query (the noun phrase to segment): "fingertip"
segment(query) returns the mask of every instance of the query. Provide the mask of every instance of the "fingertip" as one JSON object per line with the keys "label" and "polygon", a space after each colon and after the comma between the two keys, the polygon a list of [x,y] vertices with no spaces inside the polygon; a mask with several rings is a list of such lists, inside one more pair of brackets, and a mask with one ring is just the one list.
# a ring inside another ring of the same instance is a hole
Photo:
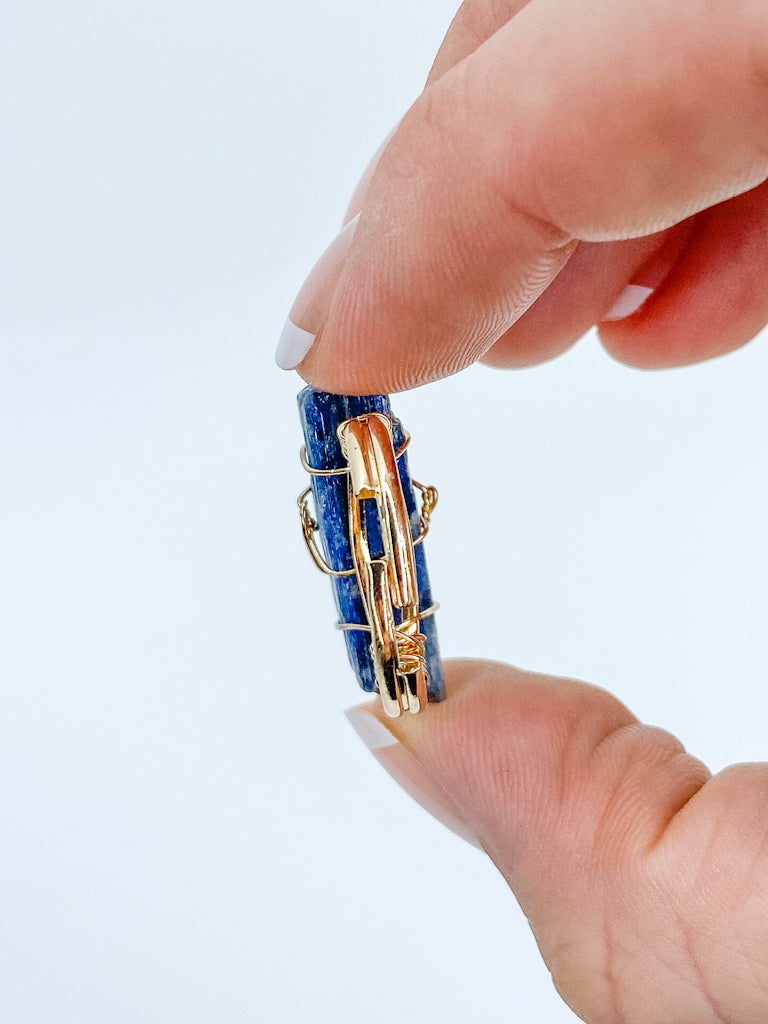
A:
{"label": "fingertip", "polygon": [[724,355],[750,342],[768,322],[768,293],[764,286],[768,266],[768,183],[692,218],[682,239],[684,243],[661,281],[639,279],[654,286],[653,292],[635,313],[622,319],[602,322],[598,327],[599,338],[607,352],[620,362],[640,369],[662,369],[688,365]]}
{"label": "fingertip", "polygon": [[[360,705],[349,709],[345,713],[348,721],[366,747],[399,786],[433,817],[455,834],[479,849],[483,847],[469,819],[457,805],[451,794],[432,773],[419,752],[420,744],[415,742],[409,726],[414,716],[404,715],[397,719],[388,718],[382,713],[380,703]],[[422,719],[426,716],[423,710],[417,717]]]}

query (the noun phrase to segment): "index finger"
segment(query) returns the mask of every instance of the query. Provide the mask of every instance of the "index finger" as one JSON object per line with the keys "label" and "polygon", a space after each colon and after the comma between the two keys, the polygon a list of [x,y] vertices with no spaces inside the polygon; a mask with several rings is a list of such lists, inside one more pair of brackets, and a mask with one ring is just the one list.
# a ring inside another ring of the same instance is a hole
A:
{"label": "index finger", "polygon": [[708,3],[706,19],[697,7],[594,1],[578,6],[534,0],[474,52],[428,88],[401,123],[376,169],[340,277],[329,278],[305,306],[297,326],[316,339],[299,369],[312,384],[338,391],[400,390],[456,371],[483,355],[548,286],[581,239],[604,241],[650,234],[753,186],[768,176],[768,119],[764,114],[768,55],[768,14],[754,1],[729,7]]}

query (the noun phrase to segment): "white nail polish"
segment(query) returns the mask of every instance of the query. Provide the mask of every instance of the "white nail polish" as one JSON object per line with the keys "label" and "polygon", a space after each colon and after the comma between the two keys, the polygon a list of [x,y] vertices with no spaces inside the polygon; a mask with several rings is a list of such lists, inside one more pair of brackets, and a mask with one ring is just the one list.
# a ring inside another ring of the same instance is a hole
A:
{"label": "white nail polish", "polygon": [[282,330],[275,355],[277,366],[284,370],[293,370],[300,364],[309,351],[315,340],[315,335],[297,326],[289,318]]}
{"label": "white nail polish", "polygon": [[361,707],[353,707],[344,713],[362,741],[382,766],[403,789],[429,813],[453,832],[482,851],[482,845],[472,829],[463,819],[453,800],[410,751],[406,749],[377,717]]}
{"label": "white nail polish", "polygon": [[655,289],[649,287],[633,284],[629,284],[619,296],[613,306],[603,317],[604,321],[623,319],[638,311]]}
{"label": "white nail polish", "polygon": [[364,744],[371,751],[380,750],[398,743],[396,737],[373,715],[353,708],[345,712],[348,719]]}

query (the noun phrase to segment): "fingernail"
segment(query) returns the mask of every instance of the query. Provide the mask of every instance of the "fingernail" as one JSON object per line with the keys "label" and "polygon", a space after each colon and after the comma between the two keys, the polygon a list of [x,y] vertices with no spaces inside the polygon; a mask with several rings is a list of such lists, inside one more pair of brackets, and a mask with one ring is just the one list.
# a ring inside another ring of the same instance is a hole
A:
{"label": "fingernail", "polygon": [[317,261],[298,293],[280,337],[275,355],[276,364],[283,370],[293,370],[303,361],[313,344],[328,314],[334,289],[349,251],[359,219],[359,213],[340,232]]}
{"label": "fingernail", "polygon": [[375,715],[360,707],[354,707],[345,712],[350,723],[366,746],[395,781],[418,803],[431,815],[456,834],[477,848],[482,849],[480,842],[474,833],[462,819],[447,792],[441,787],[420,762]]}
{"label": "fingernail", "polygon": [[308,352],[315,340],[315,335],[297,326],[289,317],[282,330],[275,355],[275,360],[279,368],[290,371],[300,364]]}
{"label": "fingernail", "polygon": [[604,315],[603,320],[619,320],[628,317],[637,312],[655,289],[643,285],[629,284],[619,296],[608,312]]}

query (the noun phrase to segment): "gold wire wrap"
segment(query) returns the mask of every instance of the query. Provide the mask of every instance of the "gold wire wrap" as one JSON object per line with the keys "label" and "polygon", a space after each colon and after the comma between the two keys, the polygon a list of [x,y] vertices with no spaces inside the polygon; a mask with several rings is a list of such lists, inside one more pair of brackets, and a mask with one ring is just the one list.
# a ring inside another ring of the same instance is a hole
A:
{"label": "gold wire wrap", "polygon": [[[436,613],[437,603],[420,612],[414,547],[424,541],[438,497],[436,489],[413,480],[411,484],[421,492],[420,532],[413,538],[397,461],[407,449],[411,436],[404,432],[404,442],[395,453],[390,418],[380,413],[369,413],[343,421],[336,430],[347,465],[338,469],[320,470],[309,465],[305,445],[300,452],[301,464],[310,475],[324,477],[347,475],[349,482],[349,531],[354,568],[336,571],[327,564],[314,539],[319,526],[309,509],[310,484],[297,498],[304,541],[317,568],[333,578],[356,576],[368,623],[337,623],[337,628],[348,631],[360,630],[370,633],[375,682],[386,714],[394,718],[406,710],[414,714],[426,706],[429,677],[426,665],[426,638],[419,628],[420,620]],[[382,557],[371,557],[362,503],[372,500],[376,503],[384,551]]]}
{"label": "gold wire wrap", "polygon": [[[355,623],[343,623],[339,622],[334,625],[336,629],[342,631],[357,631],[370,632],[372,628],[368,625]],[[434,602],[429,607],[419,612],[418,616],[419,620],[433,616],[439,610],[440,606],[439,602]]]}
{"label": "gold wire wrap", "polygon": [[[327,564],[314,539],[314,535],[320,527],[310,512],[308,500],[311,490],[311,485],[303,490],[297,500],[301,521],[302,531],[306,545],[315,564],[323,573],[334,578],[341,578],[355,575],[356,571],[354,567],[347,570],[334,570]],[[438,492],[434,486],[422,484],[415,480],[411,480],[412,485],[419,490],[422,496],[422,506],[420,515],[421,525],[421,531],[413,541],[414,546],[421,544],[428,533],[431,516],[438,500]],[[342,474],[347,470],[334,470],[333,474]]]}

